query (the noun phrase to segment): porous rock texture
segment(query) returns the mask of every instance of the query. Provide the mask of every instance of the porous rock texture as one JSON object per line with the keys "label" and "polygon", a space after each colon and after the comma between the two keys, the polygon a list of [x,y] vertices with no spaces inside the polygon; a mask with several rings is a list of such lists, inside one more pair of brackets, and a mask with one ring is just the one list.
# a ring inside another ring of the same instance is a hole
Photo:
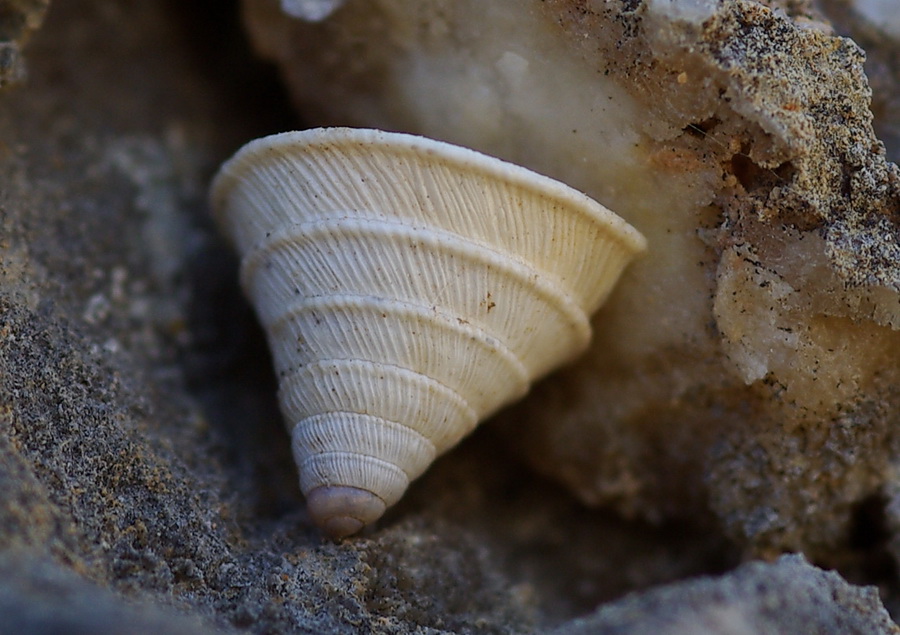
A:
{"label": "porous rock texture", "polygon": [[[720,573],[734,566],[741,552],[720,533],[677,522],[656,526],[588,508],[517,461],[496,429],[483,430],[432,468],[373,532],[339,545],[323,542],[305,513],[275,397],[275,385],[263,339],[237,288],[237,262],[213,230],[205,203],[209,178],[222,160],[247,139],[305,124],[292,118],[270,70],[250,64],[233,5],[152,0],[138,3],[70,0],[54,3],[26,48],[28,77],[0,93],[0,633],[194,633],[217,632],[350,633],[543,633],[624,594],[695,575]],[[889,506],[869,505],[871,522],[861,523],[854,548],[841,551],[842,572],[862,584],[880,583],[889,602],[897,583],[892,571],[869,566],[887,560],[894,517]],[[873,633],[886,623],[871,590],[833,594],[827,610],[856,620],[863,605]],[[836,588],[836,576],[802,565],[824,594]],[[13,28],[22,13],[0,13],[0,27]],[[648,620],[656,614],[655,605],[640,608]]]}
{"label": "porous rock texture", "polygon": [[822,12],[833,20],[837,33],[850,37],[866,51],[865,71],[873,93],[871,109],[874,117],[874,128],[878,137],[885,145],[888,158],[896,163],[900,157],[900,71],[900,12],[891,0],[819,0]]}
{"label": "porous rock texture", "polygon": [[835,36],[821,5],[813,2],[732,0],[499,0],[488,7],[475,0],[448,0],[424,3],[403,0],[347,1],[325,19],[313,22],[287,16],[274,0],[244,0],[247,22],[259,53],[278,62],[298,108],[311,123],[372,126],[420,133],[483,150],[553,176],[590,194],[634,224],[649,239],[649,254],[629,269],[596,321],[593,347],[581,361],[540,385],[522,405],[499,417],[497,426],[533,465],[567,485],[583,501],[654,521],[685,518],[719,527],[749,554],[772,554],[797,548],[821,558],[847,547],[860,507],[884,498],[900,445],[898,431],[900,327],[900,174],[873,130],[863,51],[853,41]]}

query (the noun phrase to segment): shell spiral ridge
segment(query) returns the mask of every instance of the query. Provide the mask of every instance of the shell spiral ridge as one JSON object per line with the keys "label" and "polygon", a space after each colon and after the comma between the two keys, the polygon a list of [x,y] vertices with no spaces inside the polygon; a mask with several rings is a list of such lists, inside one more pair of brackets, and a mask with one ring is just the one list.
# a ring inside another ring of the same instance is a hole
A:
{"label": "shell spiral ridge", "polygon": [[599,204],[557,182],[476,152],[411,135],[347,129],[323,129],[277,135],[249,143],[224,165],[212,184],[212,202],[217,218],[242,254],[241,283],[266,331],[279,380],[279,396],[311,516],[326,533],[339,539],[373,522],[401,497],[410,482],[486,417],[526,393],[532,382],[568,361],[586,347],[590,337],[589,315],[604,301],[626,264],[645,247],[643,237]]}

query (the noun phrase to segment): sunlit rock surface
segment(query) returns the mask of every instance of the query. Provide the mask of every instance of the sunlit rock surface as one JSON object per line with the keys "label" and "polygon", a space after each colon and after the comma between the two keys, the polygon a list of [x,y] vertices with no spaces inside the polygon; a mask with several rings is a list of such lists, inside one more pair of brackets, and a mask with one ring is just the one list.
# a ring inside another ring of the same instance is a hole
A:
{"label": "sunlit rock surface", "polygon": [[596,319],[594,346],[581,361],[539,386],[523,405],[501,415],[498,424],[538,469],[562,481],[588,504],[612,505],[630,517],[707,519],[753,552],[802,547],[810,552],[844,543],[857,505],[880,494],[897,448],[898,354],[900,350],[900,252],[897,229],[900,177],[873,131],[863,52],[853,41],[836,37],[819,7],[809,3],[693,0],[527,1],[349,1],[324,21],[313,23],[288,17],[274,0],[245,0],[245,17],[258,51],[279,63],[298,107],[310,123],[369,126],[420,133],[479,149],[551,175],[590,194],[637,226],[650,240],[649,254],[630,268],[608,305]]}

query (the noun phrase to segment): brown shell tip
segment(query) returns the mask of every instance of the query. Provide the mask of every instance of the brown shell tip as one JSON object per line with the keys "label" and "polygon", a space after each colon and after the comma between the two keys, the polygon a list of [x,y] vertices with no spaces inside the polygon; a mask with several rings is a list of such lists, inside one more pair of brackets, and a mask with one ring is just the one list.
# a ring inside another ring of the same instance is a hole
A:
{"label": "brown shell tip", "polygon": [[350,486],[319,486],[306,495],[308,511],[314,522],[327,537],[333,540],[339,540],[356,533],[382,516],[386,508],[385,502],[375,494],[366,490]]}

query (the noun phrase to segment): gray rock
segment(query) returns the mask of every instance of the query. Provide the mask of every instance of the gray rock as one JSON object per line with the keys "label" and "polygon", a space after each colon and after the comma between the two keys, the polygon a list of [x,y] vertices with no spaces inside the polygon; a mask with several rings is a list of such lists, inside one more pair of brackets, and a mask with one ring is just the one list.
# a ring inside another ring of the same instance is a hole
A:
{"label": "gray rock", "polygon": [[113,594],[48,561],[21,559],[0,556],[0,613],[3,617],[0,626],[0,633],[39,635],[65,633],[69,635],[102,635],[126,632],[137,635],[200,635],[227,632],[211,628],[199,620],[179,616],[173,609],[154,605],[134,606],[127,604]]}
{"label": "gray rock", "polygon": [[827,572],[810,565],[800,555],[787,555],[772,563],[748,563],[727,576],[689,581],[631,596],[604,606],[591,616],[574,621],[554,631],[552,635],[698,635],[748,635],[758,633],[770,635],[808,633],[844,635],[874,635],[900,632],[880,603],[877,590],[873,587],[860,588],[849,585],[836,572]]}

